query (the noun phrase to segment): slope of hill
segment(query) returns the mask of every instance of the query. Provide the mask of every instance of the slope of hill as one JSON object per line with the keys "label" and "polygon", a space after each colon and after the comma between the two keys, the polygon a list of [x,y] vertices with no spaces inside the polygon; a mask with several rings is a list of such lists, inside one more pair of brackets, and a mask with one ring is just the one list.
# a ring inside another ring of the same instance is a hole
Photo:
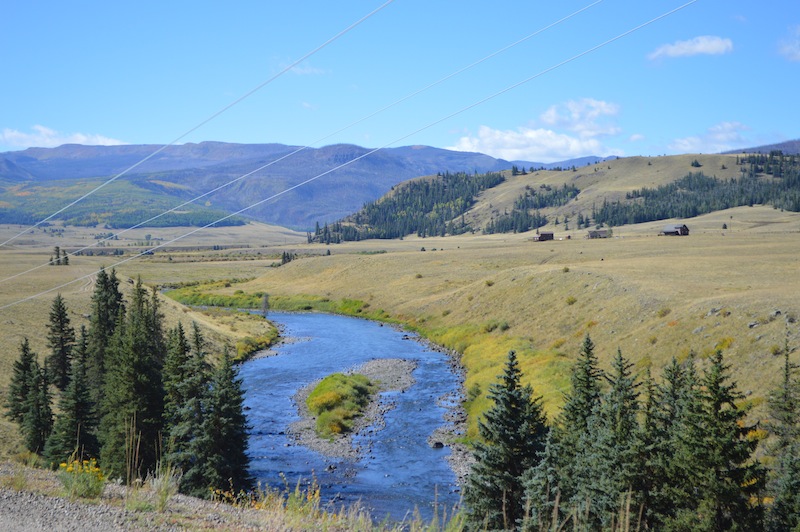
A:
{"label": "slope of hill", "polygon": [[612,160],[558,171],[538,170],[469,175],[463,174],[441,174],[400,184],[390,193],[331,227],[317,228],[314,240],[328,243],[369,238],[396,238],[415,233],[419,236],[441,236],[480,231],[487,233],[525,232],[545,226],[553,230],[587,229],[592,226],[615,226],[675,218],[686,218],[739,206],[761,204],[792,211],[800,211],[800,161],[796,156],[752,155],[689,155],[651,158],[639,157]]}
{"label": "slope of hill", "polygon": [[[445,171],[477,173],[510,169],[513,163],[482,154],[451,151],[424,146],[412,146],[382,149],[372,154],[370,149],[352,145],[334,145],[321,148],[306,148],[276,144],[233,144],[217,142],[168,146],[154,155],[160,147],[155,145],[107,146],[66,145],[56,148],[36,148],[0,154],[0,182],[7,183],[1,199],[17,212],[34,212],[30,199],[34,193],[41,202],[51,198],[62,205],[67,202],[62,190],[80,182],[92,187],[151,156],[118,180],[133,184],[141,193],[169,200],[174,206],[215,189],[215,193],[203,198],[200,205],[232,213],[247,209],[243,214],[258,220],[294,228],[309,229],[317,221],[333,221],[356,211],[365,203],[377,199],[398,183],[416,177]],[[141,207],[149,201],[134,195],[126,198]],[[542,167],[542,163],[524,162],[523,166]],[[569,161],[556,164],[571,165]]]}

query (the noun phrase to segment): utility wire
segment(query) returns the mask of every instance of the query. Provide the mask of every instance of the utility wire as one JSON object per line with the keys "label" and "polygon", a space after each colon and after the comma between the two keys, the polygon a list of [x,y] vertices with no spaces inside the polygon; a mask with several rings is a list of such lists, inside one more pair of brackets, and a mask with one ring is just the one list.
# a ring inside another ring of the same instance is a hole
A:
{"label": "utility wire", "polygon": [[[575,55],[505,88],[457,110],[418,129],[395,139],[377,148],[372,149],[359,156],[297,184],[205,225],[152,248],[148,251],[154,251],[249,210],[317,180],[335,171],[345,167],[369,156],[380,150],[402,141],[451,118],[474,108],[576,60],[594,52],[660,20],[665,18],[699,1],[691,0],[686,3],[645,22],[597,45]],[[0,311],[5,309],[55,291],[97,274],[100,270],[8,304],[0,306]],[[145,251],[122,260],[110,266],[112,268],[144,255]]]}
{"label": "utility wire", "polygon": [[[181,204],[139,223],[72,252],[67,253],[67,256],[76,256],[89,249],[98,246],[134,229],[141,227],[161,217],[178,210],[238,182],[294,155],[324,141],[428,90],[460,74],[477,66],[502,53],[572,18],[594,6],[602,2],[603,0],[596,1],[532,33],[506,46],[419,89],[371,113],[352,123],[314,141],[310,144],[296,149],[247,173],[214,188]],[[0,280],[0,284],[52,264],[56,261],[52,258],[49,262],[42,264]]]}
{"label": "utility wire", "polygon": [[196,125],[180,135],[170,142],[160,147],[150,154],[72,202],[31,226],[0,244],[2,247],[22,236],[28,231],[37,227],[97,192],[109,184],[138,167],[216,118],[255,93],[341,37],[392,3],[395,0],[388,0],[381,5],[326,41],[287,66],[276,74],[269,78]]}

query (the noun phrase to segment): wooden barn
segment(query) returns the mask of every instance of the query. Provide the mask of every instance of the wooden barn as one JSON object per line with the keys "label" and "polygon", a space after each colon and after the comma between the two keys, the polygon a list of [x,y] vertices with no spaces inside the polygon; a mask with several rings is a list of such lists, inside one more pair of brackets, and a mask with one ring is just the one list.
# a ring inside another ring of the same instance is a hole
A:
{"label": "wooden barn", "polygon": [[662,235],[677,236],[689,236],[689,228],[684,224],[671,224],[664,227],[661,233]]}
{"label": "wooden barn", "polygon": [[533,236],[533,241],[550,241],[554,240],[554,233],[552,232],[542,232]]}
{"label": "wooden barn", "polygon": [[592,239],[611,238],[611,229],[596,229],[594,230],[589,230],[586,238]]}

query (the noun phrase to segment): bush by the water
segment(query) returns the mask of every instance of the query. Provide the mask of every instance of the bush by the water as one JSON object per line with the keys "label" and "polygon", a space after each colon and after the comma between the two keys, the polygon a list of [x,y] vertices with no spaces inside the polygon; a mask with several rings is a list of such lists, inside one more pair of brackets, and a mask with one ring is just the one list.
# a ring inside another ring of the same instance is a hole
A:
{"label": "bush by the water", "polygon": [[376,387],[363,375],[358,374],[348,375],[340,373],[335,373],[322,380],[307,397],[306,404],[310,411],[316,418],[316,429],[321,436],[330,437],[352,430],[352,420],[362,414],[369,401],[369,397]]}

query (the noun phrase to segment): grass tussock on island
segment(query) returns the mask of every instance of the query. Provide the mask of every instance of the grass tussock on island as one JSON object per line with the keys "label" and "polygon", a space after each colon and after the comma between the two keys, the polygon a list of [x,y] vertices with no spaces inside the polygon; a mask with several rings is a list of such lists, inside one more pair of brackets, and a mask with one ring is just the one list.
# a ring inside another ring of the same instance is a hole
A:
{"label": "grass tussock on island", "polygon": [[353,419],[361,415],[369,402],[370,396],[376,388],[366,376],[358,374],[347,375],[340,373],[335,373],[323,379],[311,392],[306,400],[306,405],[311,413],[316,417],[316,431],[322,437],[332,437],[351,431]]}

